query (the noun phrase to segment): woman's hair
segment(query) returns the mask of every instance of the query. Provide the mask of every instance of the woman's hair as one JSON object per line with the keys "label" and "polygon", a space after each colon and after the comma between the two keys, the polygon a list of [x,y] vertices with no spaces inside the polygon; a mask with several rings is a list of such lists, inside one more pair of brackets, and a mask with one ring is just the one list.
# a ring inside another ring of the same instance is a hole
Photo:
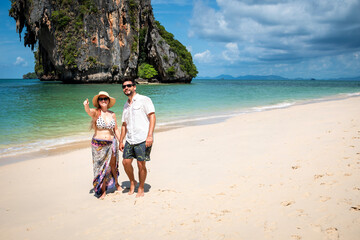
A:
{"label": "woman's hair", "polygon": [[95,129],[96,122],[101,113],[101,110],[100,105],[96,110],[95,116],[96,117],[92,118],[90,128],[90,130]]}
{"label": "woman's hair", "polygon": [[[96,110],[95,118],[92,118],[90,127],[91,131],[93,129],[95,129],[96,122],[99,117],[101,113],[101,109],[98,98],[97,100],[98,106]],[[110,99],[108,98],[109,99],[109,103],[108,104],[110,103]]]}

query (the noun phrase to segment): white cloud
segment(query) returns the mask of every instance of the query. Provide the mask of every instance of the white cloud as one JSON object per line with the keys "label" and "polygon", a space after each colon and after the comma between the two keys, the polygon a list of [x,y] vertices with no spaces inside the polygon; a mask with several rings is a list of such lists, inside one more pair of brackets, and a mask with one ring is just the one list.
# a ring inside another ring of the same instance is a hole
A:
{"label": "white cloud", "polygon": [[[360,16],[357,12],[360,7],[360,0],[328,1],[300,0],[270,0],[266,1],[254,0],[217,0],[217,8],[208,6],[205,0],[196,0],[193,11],[193,15],[190,21],[191,27],[189,31],[189,36],[202,38],[213,42],[236,43],[244,49],[262,49],[262,52],[247,52],[248,58],[260,61],[276,61],[280,62],[289,61],[299,61],[308,58],[337,55],[354,51],[358,52],[360,48]],[[225,58],[234,60],[234,56],[229,54],[234,52],[227,47],[223,54]]]}
{"label": "white cloud", "polygon": [[17,57],[15,62],[14,65],[20,65],[24,67],[28,65],[28,64],[25,60],[24,58],[23,60],[23,58],[19,56],[20,57]]}
{"label": "white cloud", "polygon": [[232,63],[239,59],[239,49],[237,43],[227,43],[225,47],[226,47],[226,50],[222,52],[222,54],[225,60],[230,61]]}
{"label": "white cloud", "polygon": [[198,53],[194,55],[194,59],[199,62],[202,63],[210,63],[212,61],[213,57],[210,51],[208,50],[205,51],[201,53]]}

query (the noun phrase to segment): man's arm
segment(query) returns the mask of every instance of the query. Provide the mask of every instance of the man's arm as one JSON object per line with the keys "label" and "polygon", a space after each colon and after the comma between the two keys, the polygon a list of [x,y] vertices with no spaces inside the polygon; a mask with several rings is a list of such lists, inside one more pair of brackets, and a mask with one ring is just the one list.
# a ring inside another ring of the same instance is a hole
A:
{"label": "man's arm", "polygon": [[121,131],[119,143],[119,149],[122,153],[124,149],[124,144],[123,142],[127,131],[126,124],[127,123],[123,122],[121,127]]}
{"label": "man's arm", "polygon": [[149,124],[149,128],[148,135],[146,141],[146,147],[150,147],[153,143],[153,134],[155,126],[156,121],[156,117],[154,112],[153,112],[149,114],[148,113]]}

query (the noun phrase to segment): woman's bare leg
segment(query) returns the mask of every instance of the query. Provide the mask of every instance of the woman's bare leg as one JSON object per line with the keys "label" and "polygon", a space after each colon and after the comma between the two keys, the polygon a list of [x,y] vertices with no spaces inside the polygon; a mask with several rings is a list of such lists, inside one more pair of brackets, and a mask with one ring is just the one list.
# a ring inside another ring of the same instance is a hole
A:
{"label": "woman's bare leg", "polygon": [[104,178],[103,183],[101,188],[102,194],[99,198],[102,200],[105,198],[106,194],[106,184],[107,186],[106,178]]}
{"label": "woman's bare leg", "polygon": [[115,181],[115,185],[117,190],[120,191],[122,190],[121,186],[118,183],[118,177],[117,173],[116,158],[114,154],[113,154],[110,162],[111,172],[112,175]]}

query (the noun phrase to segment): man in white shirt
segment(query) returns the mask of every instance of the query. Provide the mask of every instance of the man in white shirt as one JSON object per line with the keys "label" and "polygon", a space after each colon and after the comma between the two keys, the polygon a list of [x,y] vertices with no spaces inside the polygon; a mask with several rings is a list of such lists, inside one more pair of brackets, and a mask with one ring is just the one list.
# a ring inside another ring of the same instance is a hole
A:
{"label": "man in white shirt", "polygon": [[[137,182],[135,181],[132,164],[133,159],[136,158],[139,172],[139,187],[136,197],[144,197],[144,186],[147,173],[146,165],[146,161],[150,161],[150,154],[153,141],[153,135],[156,119],[154,106],[150,98],[136,93],[136,86],[134,81],[125,80],[122,85],[124,94],[128,97],[128,99],[124,106],[122,118],[122,124],[119,148],[123,153],[123,163],[124,169],[130,181],[130,190],[128,194],[130,195],[134,193]],[[125,146],[123,141],[126,135],[126,141]]]}

